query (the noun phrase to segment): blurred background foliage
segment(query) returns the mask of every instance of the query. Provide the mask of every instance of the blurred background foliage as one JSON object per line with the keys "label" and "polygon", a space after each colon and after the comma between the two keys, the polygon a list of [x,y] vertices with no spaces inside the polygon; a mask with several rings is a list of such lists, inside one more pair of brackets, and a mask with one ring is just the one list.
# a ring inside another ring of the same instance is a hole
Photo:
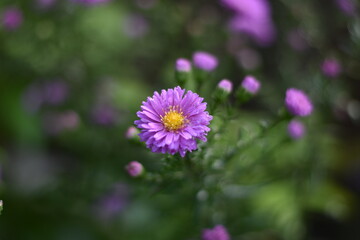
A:
{"label": "blurred background foliage", "polygon": [[[23,239],[89,240],[96,239],[148,239],[161,240],[200,239],[202,229],[221,223],[227,227],[233,239],[251,240],[266,239],[360,239],[360,160],[360,22],[358,2],[349,0],[354,5],[351,12],[334,0],[292,0],[270,1],[277,38],[265,47],[245,34],[230,32],[227,23],[233,14],[217,0],[190,0],[168,1],[163,0],[105,1],[88,5],[87,1],[57,0],[1,0],[0,7],[2,22],[0,37],[0,196],[5,207],[0,218],[0,240]],[[255,76],[263,83],[260,93],[248,103],[235,109],[237,118],[225,119],[226,108],[221,108],[211,124],[212,132],[205,152],[201,143],[195,155],[204,160],[205,175],[198,181],[180,178],[182,163],[169,173],[160,160],[161,156],[131,142],[124,136],[128,128],[132,125],[142,102],[155,91],[176,86],[174,78],[174,64],[178,57],[190,58],[198,50],[208,51],[219,58],[219,68],[210,75],[200,93],[209,102],[215,85],[223,78],[231,79],[236,88],[247,73]],[[283,105],[285,89],[295,86],[308,92],[315,105],[314,115],[305,120],[307,135],[297,142],[288,138],[285,124],[279,124],[263,138],[253,141],[253,136],[259,132],[263,123],[275,117]],[[161,173],[161,184],[130,178],[124,169],[125,164],[134,160],[140,161],[149,172]],[[9,29],[4,22],[4,15],[9,8],[17,8],[22,13],[22,20],[18,27]],[[321,66],[326,59],[335,59],[341,64],[342,72],[335,77],[326,76]],[[225,166],[221,158],[238,145],[245,147],[237,154],[231,156]]]}

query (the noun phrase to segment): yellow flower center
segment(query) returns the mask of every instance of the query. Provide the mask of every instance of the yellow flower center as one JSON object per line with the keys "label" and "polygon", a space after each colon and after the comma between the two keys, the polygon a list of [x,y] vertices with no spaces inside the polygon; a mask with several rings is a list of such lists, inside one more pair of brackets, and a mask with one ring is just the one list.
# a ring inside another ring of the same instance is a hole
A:
{"label": "yellow flower center", "polygon": [[179,111],[179,109],[174,107],[170,107],[170,109],[168,112],[167,111],[163,117],[161,117],[162,122],[167,130],[170,131],[176,131],[182,128],[186,122],[186,120],[184,116],[183,115],[182,111]]}

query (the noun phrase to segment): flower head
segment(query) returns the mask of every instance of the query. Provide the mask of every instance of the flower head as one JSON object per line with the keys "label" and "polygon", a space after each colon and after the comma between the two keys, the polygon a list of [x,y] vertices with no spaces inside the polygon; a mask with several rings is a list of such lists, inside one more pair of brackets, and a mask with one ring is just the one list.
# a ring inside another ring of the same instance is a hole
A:
{"label": "flower head", "polygon": [[202,239],[205,240],[230,240],[230,238],[229,234],[224,226],[220,225],[218,225],[213,228],[214,229],[204,229],[202,235]]}
{"label": "flower head", "polygon": [[242,82],[241,85],[246,91],[252,94],[256,94],[259,90],[261,86],[261,84],[255,77],[251,76],[246,76]]}
{"label": "flower head", "polygon": [[288,133],[290,137],[294,139],[298,139],[302,138],[305,133],[305,127],[302,122],[301,122],[297,120],[292,120],[288,125]]}
{"label": "flower head", "polygon": [[339,62],[335,59],[329,58],[330,59],[325,59],[321,67],[324,74],[329,77],[336,77],[341,73],[342,69],[342,68]]}
{"label": "flower head", "polygon": [[199,51],[194,53],[193,58],[194,65],[198,68],[209,72],[214,70],[218,65],[218,61],[216,57],[206,52],[203,52]]}
{"label": "flower head", "polygon": [[5,10],[2,14],[2,25],[8,30],[14,30],[18,28],[22,24],[23,20],[23,16],[21,10],[16,7],[10,7],[6,9]]}
{"label": "flower head", "polygon": [[142,164],[136,161],[133,161],[129,163],[125,168],[130,176],[134,177],[138,177],[139,176],[143,173],[144,169]]}
{"label": "flower head", "polygon": [[228,93],[231,93],[232,89],[232,82],[226,79],[224,79],[220,81],[217,86],[221,89]]}
{"label": "flower head", "polygon": [[294,115],[301,116],[307,116],[311,114],[313,109],[313,106],[311,101],[306,94],[302,91],[294,88],[289,88],[286,92],[285,104],[289,112]]}
{"label": "flower head", "polygon": [[136,112],[140,120],[135,121],[136,126],[141,129],[140,138],[153,152],[157,152],[174,154],[178,152],[183,158],[187,151],[192,151],[197,149],[196,139],[206,141],[206,136],[210,129],[208,126],[213,117],[206,111],[206,103],[202,102],[204,100],[199,95],[190,91],[185,92],[185,90],[178,87],[173,88],[175,89],[162,90],[161,93],[155,92],[153,97],[148,97],[147,101],[144,101],[140,111]]}
{"label": "flower head", "polygon": [[191,70],[191,62],[188,60],[183,58],[179,58],[178,60],[177,58],[175,69],[176,67],[176,71],[181,72],[190,72]]}

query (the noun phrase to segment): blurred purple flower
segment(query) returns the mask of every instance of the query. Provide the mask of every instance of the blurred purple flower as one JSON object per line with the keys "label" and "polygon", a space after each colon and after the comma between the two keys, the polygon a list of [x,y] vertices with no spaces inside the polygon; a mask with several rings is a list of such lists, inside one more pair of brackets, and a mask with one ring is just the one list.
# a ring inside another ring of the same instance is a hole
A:
{"label": "blurred purple flower", "polygon": [[57,0],[36,0],[37,2],[38,7],[42,9],[46,9],[50,8],[55,4]]}
{"label": "blurred purple flower", "polygon": [[290,137],[296,140],[302,138],[305,133],[305,127],[301,121],[296,120],[292,120],[288,125],[288,133]]}
{"label": "blurred purple flower", "polygon": [[68,130],[72,130],[77,128],[79,124],[79,117],[77,113],[73,111],[69,110],[61,113],[49,113],[44,116],[44,127],[46,132],[51,135],[55,135],[58,134],[63,131]]}
{"label": "blurred purple flower", "polygon": [[105,3],[110,1],[112,0],[69,0],[76,3],[80,3],[86,5],[93,5]]}
{"label": "blurred purple flower", "polygon": [[296,116],[307,116],[311,114],[313,110],[313,106],[311,101],[306,94],[302,91],[294,88],[291,88],[286,91],[285,104],[287,108],[290,113]]}
{"label": "blurred purple flower", "polygon": [[36,112],[40,109],[43,104],[54,105],[58,105],[62,103],[67,99],[68,93],[68,87],[66,83],[59,80],[51,81],[44,84],[34,83],[29,86],[25,91],[22,98],[23,105],[26,110],[32,113]]}
{"label": "blurred purple flower", "polygon": [[113,107],[109,105],[103,104],[102,104],[95,106],[95,107],[92,112],[92,118],[95,123],[101,125],[112,125],[116,123],[118,119],[118,114],[117,110]]}
{"label": "blurred purple flower", "polygon": [[68,87],[66,83],[62,81],[58,80],[48,82],[44,84],[43,90],[44,98],[44,102],[50,105],[57,105],[63,103],[66,99],[68,95]]}
{"label": "blurred purple flower", "polygon": [[340,76],[338,75],[342,72],[342,68],[341,65],[338,61],[338,60],[331,58],[327,58],[329,59],[325,59],[321,67],[323,74],[329,77],[336,78],[334,77]]}
{"label": "blurred purple flower", "polygon": [[9,7],[5,9],[2,14],[2,24],[4,27],[6,29],[10,31],[13,30],[15,30],[20,27],[23,22],[23,17],[22,13],[20,9],[16,7]]}
{"label": "blurred purple flower", "polygon": [[107,193],[102,197],[101,197],[97,203],[95,208],[95,212],[97,216],[100,220],[104,221],[108,221],[114,218],[125,209],[125,208],[128,204],[129,200],[129,190],[127,185],[120,183],[118,183]]}
{"label": "blurred purple flower", "polygon": [[148,33],[149,29],[149,24],[147,20],[142,15],[138,14],[130,14],[132,15],[128,15],[124,20],[123,30],[125,34],[126,35],[131,38],[140,38],[144,36]]}
{"label": "blurred purple flower", "polygon": [[223,5],[234,11],[238,14],[247,18],[250,18],[258,20],[262,20],[267,21],[271,16],[271,9],[269,4],[267,0],[220,0]]}
{"label": "blurred purple flower", "polygon": [[335,0],[336,3],[339,8],[346,14],[350,16],[354,16],[356,13],[356,6],[354,1],[352,0]]}
{"label": "blurred purple flower", "polygon": [[254,19],[246,17],[240,15],[236,15],[238,16],[235,16],[230,20],[229,25],[230,30],[243,33],[247,35],[257,42],[259,45],[263,46],[267,46],[271,44],[275,40],[276,36],[276,32],[275,27],[272,22],[273,21],[266,20],[268,21]]}
{"label": "blurred purple flower", "polygon": [[224,79],[220,81],[217,86],[221,89],[228,93],[231,93],[233,86],[232,82],[226,79]]}
{"label": "blurred purple flower", "polygon": [[271,8],[267,0],[221,0],[221,3],[225,6],[231,9],[235,12],[235,16],[230,20],[229,25],[230,30],[247,34],[260,45],[265,46],[269,45],[275,40],[276,34],[276,30],[271,17]]}
{"label": "blurred purple flower", "polygon": [[230,240],[230,238],[229,234],[227,230],[224,226],[220,225],[216,225],[213,229],[204,229],[202,233],[202,239],[205,240]]}
{"label": "blurred purple flower", "polygon": [[194,65],[198,68],[208,72],[212,71],[218,66],[218,62],[217,58],[213,55],[206,52],[198,51],[193,54],[193,59]]}
{"label": "blurred purple flower", "polygon": [[175,65],[176,71],[183,72],[190,72],[191,70],[191,62],[189,60],[182,58],[180,58],[176,60],[176,64]]}
{"label": "blurred purple flower", "polygon": [[261,86],[261,84],[255,77],[248,75],[250,76],[246,76],[242,82],[241,85],[246,91],[252,94],[256,94],[259,90]]}

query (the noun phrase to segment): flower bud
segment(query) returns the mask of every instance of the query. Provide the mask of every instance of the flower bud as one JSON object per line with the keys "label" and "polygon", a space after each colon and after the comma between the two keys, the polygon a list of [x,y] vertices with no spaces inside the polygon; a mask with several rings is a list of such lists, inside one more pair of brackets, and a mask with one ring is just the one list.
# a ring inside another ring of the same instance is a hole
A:
{"label": "flower bud", "polygon": [[133,161],[129,163],[125,168],[130,176],[133,177],[137,177],[141,175],[144,171],[143,165],[140,163],[136,161]]}
{"label": "flower bud", "polygon": [[230,94],[232,90],[232,82],[226,79],[221,80],[218,84],[217,87],[222,90],[228,94]]}
{"label": "flower bud", "polygon": [[287,128],[289,136],[293,139],[295,140],[299,139],[303,137],[305,133],[305,127],[302,122],[301,122],[297,120],[293,120],[288,124],[288,128]]}
{"label": "flower bud", "polygon": [[261,86],[261,84],[255,77],[251,76],[246,76],[241,84],[242,88],[246,90],[249,93],[253,95],[256,94],[259,90]]}
{"label": "flower bud", "polygon": [[310,99],[308,97],[303,91],[293,88],[291,88],[286,91],[285,105],[287,109],[292,115],[297,116],[303,116],[301,117],[307,116],[311,114],[313,110],[313,106]]}
{"label": "flower bud", "polygon": [[238,100],[242,103],[247,101],[255,95],[259,90],[261,86],[261,83],[254,77],[249,75],[245,77],[241,84],[241,87],[238,89],[237,94]]}
{"label": "flower bud", "polygon": [[138,138],[139,130],[133,126],[130,126],[127,130],[125,136],[126,138],[132,140],[130,139],[134,139]]}
{"label": "flower bud", "polygon": [[218,65],[218,61],[216,57],[206,52],[204,52],[198,51],[200,52],[195,52],[193,56],[193,60],[195,67],[196,67],[207,72],[210,72],[214,70]]}
{"label": "flower bud", "polygon": [[191,76],[191,72],[192,68],[191,63],[189,60],[183,58],[179,58],[176,62],[175,67],[176,72],[175,73],[175,77],[178,84],[182,87],[184,87],[185,83],[190,81]]}
{"label": "flower bud", "polygon": [[232,91],[232,82],[226,79],[222,79],[218,84],[216,89],[214,93],[214,98],[217,104],[225,101],[226,99]]}

